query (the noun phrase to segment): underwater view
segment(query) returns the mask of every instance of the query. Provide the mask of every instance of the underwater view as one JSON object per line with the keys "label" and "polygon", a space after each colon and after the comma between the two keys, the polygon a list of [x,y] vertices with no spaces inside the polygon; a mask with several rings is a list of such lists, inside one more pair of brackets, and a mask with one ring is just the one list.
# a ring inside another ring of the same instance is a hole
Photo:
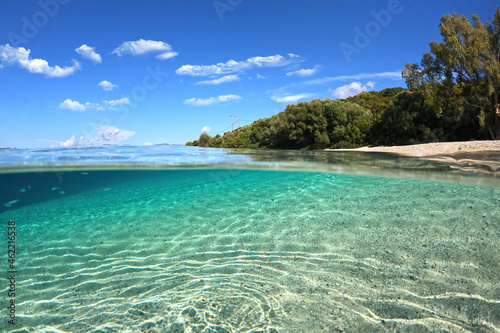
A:
{"label": "underwater view", "polygon": [[5,278],[0,291],[5,301],[1,311],[1,332],[497,332],[500,328],[500,191],[496,153],[483,153],[485,163],[473,162],[466,155],[427,159],[353,152],[244,151],[185,147],[101,147],[0,151],[0,235],[4,244],[2,267]]}
{"label": "underwater view", "polygon": [[0,2],[0,239],[4,247],[0,255],[0,333],[470,333],[500,332],[500,0],[462,1],[203,0],[165,1],[36,0]]}

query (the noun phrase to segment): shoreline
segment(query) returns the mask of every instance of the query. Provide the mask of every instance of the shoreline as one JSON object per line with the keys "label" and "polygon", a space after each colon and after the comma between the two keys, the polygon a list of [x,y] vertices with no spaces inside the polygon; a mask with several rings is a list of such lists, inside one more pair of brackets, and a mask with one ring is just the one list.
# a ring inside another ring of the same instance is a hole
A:
{"label": "shoreline", "polygon": [[371,152],[396,153],[400,155],[418,157],[424,157],[445,154],[453,154],[459,152],[497,151],[500,151],[500,140],[479,140],[477,141],[442,142],[440,142],[399,146],[388,146],[366,147],[350,149],[325,149],[325,151],[358,151]]}

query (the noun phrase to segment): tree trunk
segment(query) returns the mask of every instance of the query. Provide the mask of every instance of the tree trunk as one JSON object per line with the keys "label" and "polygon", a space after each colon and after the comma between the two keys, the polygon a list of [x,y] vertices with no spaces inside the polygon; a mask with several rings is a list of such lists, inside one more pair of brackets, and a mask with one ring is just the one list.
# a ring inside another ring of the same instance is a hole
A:
{"label": "tree trunk", "polygon": [[493,124],[490,128],[489,130],[491,138],[491,139],[496,140],[500,140],[500,108],[497,106],[495,111]]}

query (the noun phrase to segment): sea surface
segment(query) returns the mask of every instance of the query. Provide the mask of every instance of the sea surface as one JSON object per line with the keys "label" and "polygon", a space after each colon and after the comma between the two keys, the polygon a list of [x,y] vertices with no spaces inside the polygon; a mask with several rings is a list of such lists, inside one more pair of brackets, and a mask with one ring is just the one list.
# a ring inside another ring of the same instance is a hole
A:
{"label": "sea surface", "polygon": [[101,147],[18,150],[0,150],[0,238],[2,242],[0,332],[411,332],[500,332],[500,152],[463,153],[422,158],[362,152],[239,150],[168,146],[122,147]]}

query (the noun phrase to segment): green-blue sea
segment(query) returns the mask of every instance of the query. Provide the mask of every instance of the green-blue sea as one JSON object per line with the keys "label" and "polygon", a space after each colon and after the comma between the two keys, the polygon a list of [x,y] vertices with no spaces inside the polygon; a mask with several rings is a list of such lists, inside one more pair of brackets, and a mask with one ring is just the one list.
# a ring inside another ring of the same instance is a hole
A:
{"label": "green-blue sea", "polygon": [[426,332],[496,332],[500,331],[500,152],[412,157],[362,152],[329,152],[207,149],[193,147],[151,146],[0,150],[0,186],[1,291],[0,332]]}

